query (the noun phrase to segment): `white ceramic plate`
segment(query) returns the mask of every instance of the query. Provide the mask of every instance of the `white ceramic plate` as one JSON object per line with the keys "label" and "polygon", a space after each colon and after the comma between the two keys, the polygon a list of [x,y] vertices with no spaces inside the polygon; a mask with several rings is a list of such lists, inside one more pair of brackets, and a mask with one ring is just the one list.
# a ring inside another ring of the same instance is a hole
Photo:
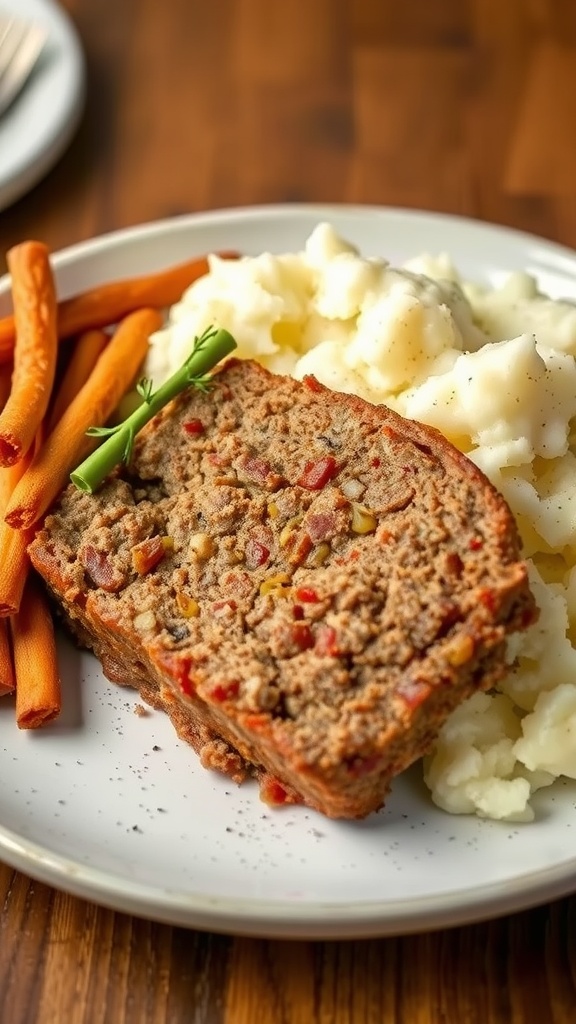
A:
{"label": "white ceramic plate", "polygon": [[[192,750],[178,741],[167,719],[155,711],[142,718],[133,713],[137,697],[106,682],[92,656],[80,653],[61,640],[64,709],[60,722],[34,734],[17,732],[9,698],[0,701],[0,853],[5,862],[58,887],[118,909],[187,926],[270,936],[343,937],[408,932],[470,921],[522,908],[576,890],[576,783],[560,783],[536,796],[537,822],[523,826],[452,817],[434,808],[422,784],[419,767],[397,780],[386,809],[361,823],[332,822],[303,807],[272,811],[259,801],[255,784],[239,787],[201,768]],[[55,258],[61,295],[107,279],[155,268],[210,249],[235,247],[248,253],[299,248],[318,220],[331,220],[340,232],[369,252],[401,261],[422,251],[449,250],[466,276],[495,282],[511,268],[528,268],[554,296],[576,296],[576,254],[533,237],[457,218],[383,209],[294,206],[210,213],[133,229],[70,248]],[[0,314],[9,307],[6,281],[0,283]]]}
{"label": "white ceramic plate", "polygon": [[32,75],[11,107],[0,119],[0,210],[8,207],[40,180],[59,158],[68,144],[78,123],[84,100],[84,61],[79,41],[70,21],[60,6],[50,0],[0,0],[0,8],[3,13],[36,20],[48,29],[48,37],[45,48]]}

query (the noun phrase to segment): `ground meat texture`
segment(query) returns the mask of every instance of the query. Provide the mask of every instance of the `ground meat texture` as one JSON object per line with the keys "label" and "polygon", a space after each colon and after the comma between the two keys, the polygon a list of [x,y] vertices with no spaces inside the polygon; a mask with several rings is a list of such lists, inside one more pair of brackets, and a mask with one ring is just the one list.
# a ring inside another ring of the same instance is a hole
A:
{"label": "ground meat texture", "polygon": [[503,674],[506,633],[527,627],[536,618],[513,518],[504,501],[475,466],[433,430],[351,396],[332,393],[310,378],[303,382],[272,375],[254,363],[231,360],[219,374],[209,395],[189,390],[165,408],[137,437],[131,466],[118,470],[93,497],[68,486],[52,509],[30,549],[32,562],[47,584],[77,639],[97,654],[109,679],[139,688],[143,700],[167,711],[181,736],[197,750],[204,765],[220,769],[238,781],[251,774],[260,778],[264,798],[276,804],[300,801],[332,817],[359,818],[382,806],[393,777],[426,752],[450,710],[477,689],[489,687]]}

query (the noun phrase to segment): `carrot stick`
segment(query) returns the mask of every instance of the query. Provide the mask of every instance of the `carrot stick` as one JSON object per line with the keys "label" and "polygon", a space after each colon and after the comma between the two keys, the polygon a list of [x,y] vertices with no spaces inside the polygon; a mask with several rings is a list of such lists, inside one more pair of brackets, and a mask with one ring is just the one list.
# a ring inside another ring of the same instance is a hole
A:
{"label": "carrot stick", "polygon": [[85,433],[90,426],[103,426],[134,379],[147,352],[149,335],[161,326],[162,317],[156,310],[142,309],[131,314],[122,322],[100,357],[89,379],[69,406],[17,485],[8,504],[5,517],[8,524],[17,529],[28,529],[40,518],[66,483],[70,472],[97,442]]}
{"label": "carrot stick", "polygon": [[[12,528],[5,522],[4,515],[14,489],[32,460],[33,449],[30,449],[23,459],[13,466],[0,468],[0,617],[14,614],[19,608],[29,568],[29,561],[27,547],[33,536],[33,531],[19,531]],[[34,446],[37,451],[41,432],[39,432]]]}
{"label": "carrot stick", "polygon": [[30,564],[27,549],[33,538],[34,530],[14,530],[2,521],[0,525],[0,550],[2,554],[2,562],[0,568],[0,618],[15,614],[19,610]]}
{"label": "carrot stick", "polygon": [[[199,257],[156,273],[100,285],[59,303],[57,314],[57,332],[60,339],[81,333],[88,329],[112,325],[131,312],[144,307],[162,308],[176,303],[188,286],[208,271],[208,261],[206,257]],[[0,319],[0,363],[9,361],[14,347],[15,331],[14,318],[10,315]],[[239,255],[234,252],[219,252],[219,257],[234,259]]]}
{"label": "carrot stick", "polygon": [[28,578],[20,610],[10,621],[16,683],[16,718],[18,727],[22,729],[32,729],[40,726],[57,716],[61,705],[61,694],[53,623],[47,601],[35,576],[31,574]]}
{"label": "carrot stick", "polygon": [[[34,535],[34,530],[15,530],[5,522],[4,515],[10,498],[16,486],[31,462],[32,454],[38,451],[43,441],[44,429],[37,433],[34,448],[20,462],[11,467],[0,469],[0,617],[12,615],[18,611],[30,565],[27,549]],[[108,336],[100,331],[87,332],[78,340],[57,394],[51,413],[48,430],[52,429],[59,418],[59,409],[65,410],[87,380],[103,348],[109,340]]]}
{"label": "carrot stick", "polygon": [[0,468],[0,617],[14,614],[19,608],[30,564],[27,549],[34,535],[34,530],[19,531],[10,527],[4,520],[5,512],[14,489],[43,443],[44,431],[42,427],[37,433],[34,444],[20,461],[13,466]]}
{"label": "carrot stick", "polygon": [[41,243],[32,241],[13,247],[6,256],[11,275],[16,327],[16,340],[14,348],[14,369],[10,394],[0,417],[0,465],[8,466],[18,461],[29,448],[46,412],[54,379],[57,358],[56,303],[55,289],[46,246]]}
{"label": "carrot stick", "polygon": [[0,696],[13,692],[15,688],[15,681],[8,625],[5,619],[0,622]]}
{"label": "carrot stick", "polygon": [[70,360],[63,377],[51,410],[48,423],[48,434],[52,431],[65,410],[71,403],[92,372],[101,353],[109,341],[109,336],[101,330],[90,330],[83,333],[76,342]]}

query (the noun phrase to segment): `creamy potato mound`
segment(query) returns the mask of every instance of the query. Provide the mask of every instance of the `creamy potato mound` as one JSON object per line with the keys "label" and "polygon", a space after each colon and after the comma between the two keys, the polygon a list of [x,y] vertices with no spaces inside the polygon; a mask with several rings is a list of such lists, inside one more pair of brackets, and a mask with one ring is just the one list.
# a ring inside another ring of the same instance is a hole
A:
{"label": "creamy potato mound", "polygon": [[539,621],[526,633],[509,638],[509,671],[495,693],[478,693],[451,714],[423,768],[434,801],[448,812],[519,821],[532,821],[531,794],[562,776],[576,778],[576,431],[576,305],[542,296],[533,277],[515,272],[500,288],[481,288],[462,279],[448,257],[419,256],[401,268],[392,268],[384,259],[364,258],[327,224],[319,224],[301,252],[224,261],[212,256],[209,273],[190,287],[170,313],[167,327],[153,336],[145,373],[159,383],[180,366],[190,350],[193,338],[211,324],[224,326],[236,336],[239,356],[256,359],[272,371],[301,377],[310,373],[332,389],[356,394],[436,427],[478,465],[505,496],[516,517],[524,545],[532,588],[541,612]]}

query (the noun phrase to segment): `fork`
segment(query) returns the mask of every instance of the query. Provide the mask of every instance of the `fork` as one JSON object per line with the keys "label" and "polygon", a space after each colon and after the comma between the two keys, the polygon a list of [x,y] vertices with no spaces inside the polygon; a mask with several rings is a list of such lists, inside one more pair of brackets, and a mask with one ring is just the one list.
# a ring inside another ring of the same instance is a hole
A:
{"label": "fork", "polygon": [[47,38],[47,30],[36,22],[30,22],[10,16],[0,14],[0,116],[11,105],[29,77],[39,57]]}

